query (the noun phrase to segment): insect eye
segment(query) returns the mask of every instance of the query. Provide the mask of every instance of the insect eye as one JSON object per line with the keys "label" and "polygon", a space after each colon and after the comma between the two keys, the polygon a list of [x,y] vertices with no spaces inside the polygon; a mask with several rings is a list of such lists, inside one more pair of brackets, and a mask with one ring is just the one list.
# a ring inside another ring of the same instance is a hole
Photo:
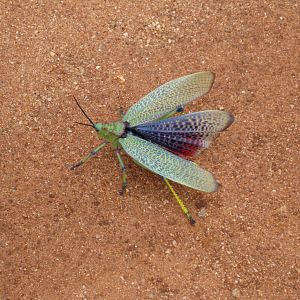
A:
{"label": "insect eye", "polygon": [[94,127],[97,133],[98,132],[102,129],[102,124],[100,123],[96,123]]}

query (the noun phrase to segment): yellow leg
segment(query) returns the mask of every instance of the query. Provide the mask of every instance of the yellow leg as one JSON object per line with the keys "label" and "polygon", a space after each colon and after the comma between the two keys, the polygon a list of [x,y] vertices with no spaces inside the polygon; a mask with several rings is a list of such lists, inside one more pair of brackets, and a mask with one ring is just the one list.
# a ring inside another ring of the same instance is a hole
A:
{"label": "yellow leg", "polygon": [[182,210],[188,219],[191,225],[194,225],[196,223],[188,209],[186,208],[183,202],[177,194],[171,185],[168,179],[164,178],[164,180],[172,193],[176,199]]}

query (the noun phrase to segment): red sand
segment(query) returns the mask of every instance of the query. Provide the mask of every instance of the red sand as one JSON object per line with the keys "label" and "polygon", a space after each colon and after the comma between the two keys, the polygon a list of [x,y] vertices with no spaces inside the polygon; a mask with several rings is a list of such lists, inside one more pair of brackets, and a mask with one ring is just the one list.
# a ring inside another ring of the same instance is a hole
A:
{"label": "red sand", "polygon": [[[145,4],[133,4],[129,1],[94,1],[85,2],[65,1],[3,1],[0,5],[0,51],[1,57],[0,80],[1,105],[0,164],[1,205],[0,216],[0,299],[232,299],[297,299],[299,295],[299,147],[299,4],[295,1],[224,1],[150,1]],[[72,172],[67,168],[100,142],[91,129],[74,125],[73,121],[85,121],[71,97],[76,95],[92,118],[105,123],[120,118],[120,107],[125,111],[145,94],[166,81],[200,70],[210,70],[216,74],[216,82],[208,95],[188,107],[191,111],[222,108],[235,114],[236,122],[226,131],[197,159],[197,163],[213,172],[222,184],[221,190],[213,194],[206,194],[178,185],[174,186],[198,221],[194,227],[189,225],[164,183],[159,177],[140,168],[124,155],[128,173],[128,190],[123,198],[118,195],[121,183],[117,159],[109,146],[97,158]],[[197,215],[204,205],[206,212],[205,218]]]}

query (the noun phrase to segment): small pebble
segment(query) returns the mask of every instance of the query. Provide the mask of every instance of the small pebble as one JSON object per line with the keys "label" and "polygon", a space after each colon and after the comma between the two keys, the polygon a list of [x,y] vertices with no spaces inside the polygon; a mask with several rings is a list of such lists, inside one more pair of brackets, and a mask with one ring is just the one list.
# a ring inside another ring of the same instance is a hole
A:
{"label": "small pebble", "polygon": [[233,297],[238,298],[241,296],[240,290],[237,288],[236,288],[232,290],[232,295]]}
{"label": "small pebble", "polygon": [[198,213],[198,216],[201,218],[205,217],[207,213],[206,210],[206,208],[204,207],[202,208],[201,209]]}
{"label": "small pebble", "polygon": [[156,297],[155,292],[150,292],[148,295],[149,298],[151,299],[155,299]]}
{"label": "small pebble", "polygon": [[122,83],[126,82],[125,81],[125,79],[122,75],[118,75],[117,77],[116,75],[116,79],[117,79]]}
{"label": "small pebble", "polygon": [[276,212],[277,214],[281,216],[287,216],[288,214],[288,210],[286,205],[281,206],[278,210],[277,208]]}

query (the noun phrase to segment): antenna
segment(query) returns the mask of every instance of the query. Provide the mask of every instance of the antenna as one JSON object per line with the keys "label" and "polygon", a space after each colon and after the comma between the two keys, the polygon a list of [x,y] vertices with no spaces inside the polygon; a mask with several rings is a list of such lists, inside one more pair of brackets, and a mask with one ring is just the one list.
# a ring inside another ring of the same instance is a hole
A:
{"label": "antenna", "polygon": [[73,122],[76,124],[87,126],[94,128],[95,127],[90,124],[83,123],[79,122]]}
{"label": "antenna", "polygon": [[[89,121],[92,125],[93,126],[89,125],[90,126],[92,127],[95,128],[95,124],[94,123],[86,113],[80,105],[76,98],[75,97],[74,95],[73,97],[77,105],[85,116]],[[83,124],[84,123],[80,123],[80,124],[84,125]],[[84,124],[85,125],[86,125],[88,124]]]}

